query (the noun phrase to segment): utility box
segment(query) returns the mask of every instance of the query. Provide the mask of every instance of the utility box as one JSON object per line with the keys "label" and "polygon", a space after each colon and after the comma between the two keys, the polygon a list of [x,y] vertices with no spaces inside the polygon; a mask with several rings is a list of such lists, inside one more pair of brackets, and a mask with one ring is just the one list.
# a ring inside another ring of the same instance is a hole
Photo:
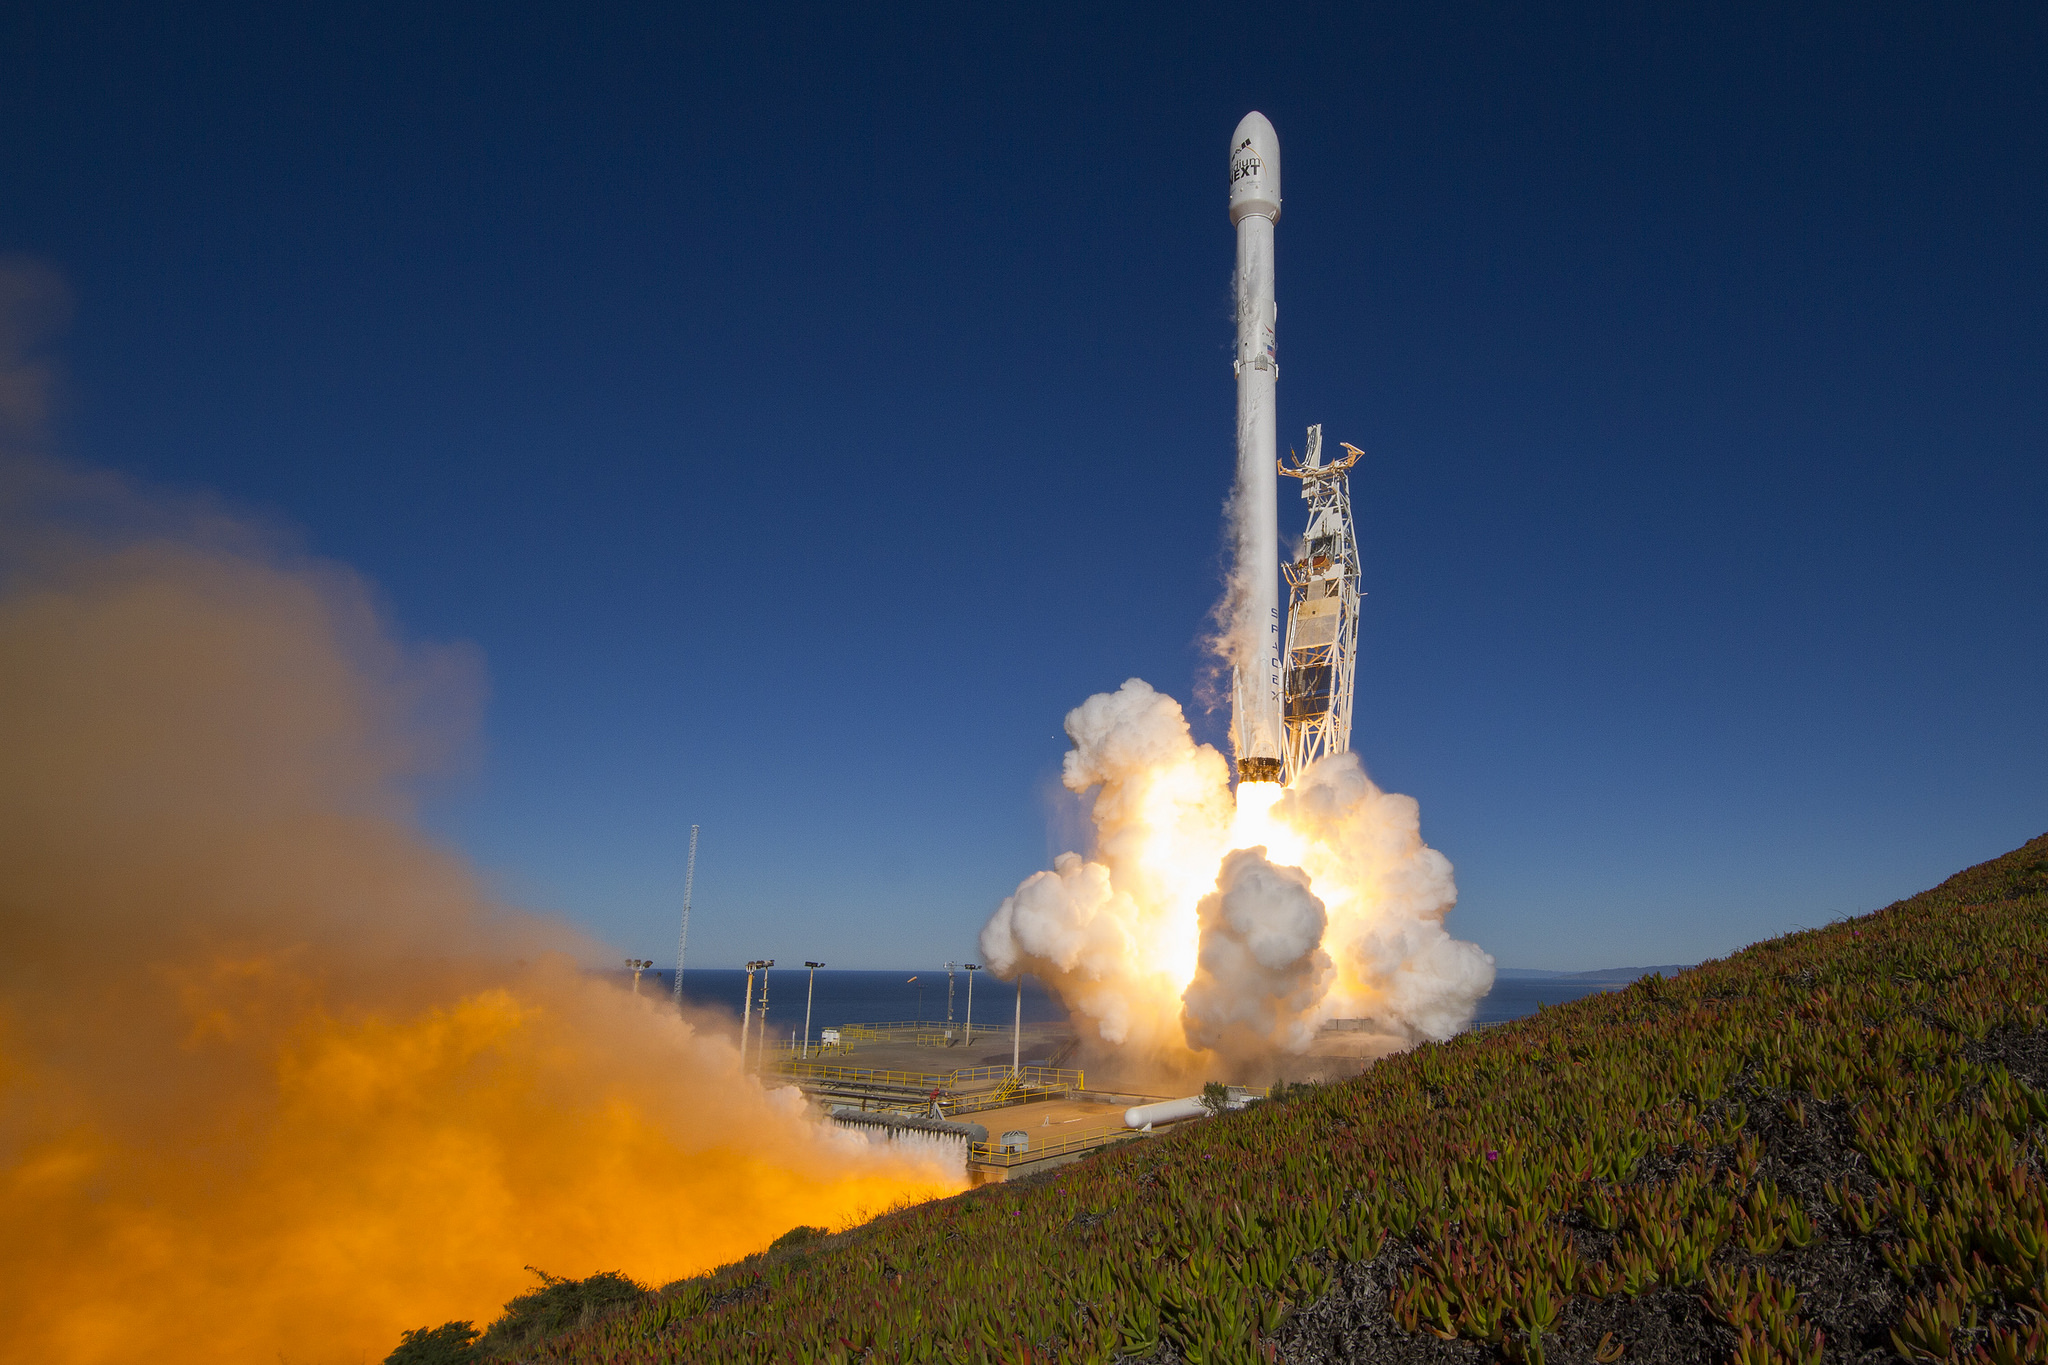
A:
{"label": "utility box", "polygon": [[996,1149],[999,1153],[1010,1154],[1022,1154],[1029,1150],[1029,1134],[1024,1130],[1010,1130],[1002,1134]]}

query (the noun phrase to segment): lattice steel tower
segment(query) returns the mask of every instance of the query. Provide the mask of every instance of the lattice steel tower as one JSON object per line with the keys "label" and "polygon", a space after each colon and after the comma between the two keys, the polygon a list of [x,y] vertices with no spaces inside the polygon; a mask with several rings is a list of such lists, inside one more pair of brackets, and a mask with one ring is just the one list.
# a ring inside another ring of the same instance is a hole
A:
{"label": "lattice steel tower", "polygon": [[1363,452],[1345,442],[1346,455],[1334,463],[1323,463],[1321,425],[1308,427],[1306,455],[1297,466],[1278,465],[1281,474],[1301,480],[1301,496],[1311,506],[1300,558],[1285,566],[1289,603],[1284,659],[1283,781],[1290,783],[1318,758],[1350,749],[1360,591],[1360,571],[1346,473]]}

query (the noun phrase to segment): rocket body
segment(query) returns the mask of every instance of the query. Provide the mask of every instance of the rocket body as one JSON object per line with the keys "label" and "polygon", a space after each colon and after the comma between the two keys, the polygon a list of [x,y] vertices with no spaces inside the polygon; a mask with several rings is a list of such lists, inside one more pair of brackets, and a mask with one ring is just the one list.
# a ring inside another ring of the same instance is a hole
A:
{"label": "rocket body", "polygon": [[1235,307],[1237,335],[1234,362],[1237,389],[1235,529],[1237,606],[1229,648],[1236,668],[1233,732],[1240,781],[1280,781],[1282,746],[1282,635],[1277,546],[1277,308],[1274,296],[1274,240],[1281,205],[1278,138],[1266,116],[1253,111],[1241,121],[1231,141],[1230,217],[1236,231]]}

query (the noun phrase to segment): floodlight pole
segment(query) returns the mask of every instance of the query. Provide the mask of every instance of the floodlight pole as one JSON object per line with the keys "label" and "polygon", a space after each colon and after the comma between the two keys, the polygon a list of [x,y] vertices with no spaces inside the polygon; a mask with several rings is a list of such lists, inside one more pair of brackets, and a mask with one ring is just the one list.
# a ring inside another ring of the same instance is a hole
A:
{"label": "floodlight pole", "polygon": [[[774,966],[774,959],[751,961],[747,962],[747,998],[743,1014],[743,1027],[741,1043],[741,1065],[744,1072],[746,1061],[746,1049],[753,1003],[753,979],[755,971],[759,970],[762,974],[761,1009],[760,1007],[762,1045],[765,1046],[765,1019],[767,1004],[767,969]],[[759,1062],[759,1047],[757,1047],[757,1067]]]}
{"label": "floodlight pole", "polygon": [[743,1025],[740,1043],[740,1065],[743,1073],[745,1072],[747,1039],[750,1025],[753,994],[753,976],[758,964],[750,961],[747,965],[746,990],[743,1003]]}
{"label": "floodlight pole", "polygon": [[949,1029],[954,1019],[954,974],[957,969],[955,963],[948,961],[945,965],[948,977],[948,997],[947,1022]]}
{"label": "floodlight pole", "polygon": [[972,1047],[972,998],[974,973],[981,969],[981,964],[965,963],[964,969],[968,975],[967,1002],[967,1010],[965,1024],[965,1046]]}
{"label": "floodlight pole", "polygon": [[640,982],[642,972],[653,965],[651,960],[629,958],[624,960],[626,967],[633,971],[633,995],[637,998],[640,994]]}
{"label": "floodlight pole", "polygon": [[679,934],[673,994],[676,1007],[680,1011],[684,1004],[683,977],[698,838],[699,827],[695,824],[691,828],[688,859]]}
{"label": "floodlight pole", "polygon": [[1015,1015],[1013,1027],[1013,1076],[1020,1075],[1021,1037],[1021,1002],[1023,974],[1020,968],[1017,984]]}
{"label": "floodlight pole", "polygon": [[811,1034],[812,1008],[815,984],[815,971],[827,964],[808,960],[805,964],[810,973],[807,991],[806,1018],[802,1049],[802,1054],[807,1060],[809,1038]]}

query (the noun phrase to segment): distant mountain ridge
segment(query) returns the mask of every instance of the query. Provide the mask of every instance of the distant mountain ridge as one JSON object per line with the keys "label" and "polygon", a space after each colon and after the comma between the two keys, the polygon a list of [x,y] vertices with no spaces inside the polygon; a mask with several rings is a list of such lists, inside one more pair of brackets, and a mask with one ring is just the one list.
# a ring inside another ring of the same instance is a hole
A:
{"label": "distant mountain ridge", "polygon": [[1496,978],[1504,980],[1533,980],[1630,982],[1653,973],[1659,973],[1668,976],[1687,970],[1694,964],[1667,964],[1659,966],[1614,968],[1585,971],[1557,971],[1516,968],[1496,968]]}

